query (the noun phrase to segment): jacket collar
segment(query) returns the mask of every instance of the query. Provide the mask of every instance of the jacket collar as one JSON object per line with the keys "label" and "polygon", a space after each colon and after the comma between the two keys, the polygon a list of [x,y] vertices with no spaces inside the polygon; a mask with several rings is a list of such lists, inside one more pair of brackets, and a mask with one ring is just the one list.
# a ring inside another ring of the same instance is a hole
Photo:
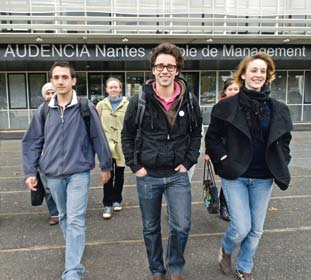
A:
{"label": "jacket collar", "polygon": [[[71,107],[77,104],[78,104],[78,98],[75,90],[72,90],[72,98],[70,102],[66,107]],[[58,106],[57,98],[57,94],[56,94],[52,96],[52,98],[49,103],[48,106],[52,108],[57,108]]]}
{"label": "jacket collar", "polygon": [[[121,102],[120,102],[115,110],[115,111],[119,108],[123,106],[127,101],[127,98],[124,96],[123,95]],[[112,107],[108,97],[107,97],[103,99],[104,104],[112,110]]]}

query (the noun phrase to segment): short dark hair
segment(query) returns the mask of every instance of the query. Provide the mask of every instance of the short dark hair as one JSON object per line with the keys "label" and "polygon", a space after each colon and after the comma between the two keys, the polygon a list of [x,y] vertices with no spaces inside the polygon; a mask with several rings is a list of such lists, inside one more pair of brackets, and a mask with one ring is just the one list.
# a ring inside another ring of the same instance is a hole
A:
{"label": "short dark hair", "polygon": [[54,62],[54,63],[50,69],[49,72],[49,77],[52,78],[52,73],[55,67],[64,67],[69,69],[70,70],[71,78],[75,78],[76,77],[76,73],[74,68],[73,67],[69,62],[65,61],[56,61],[58,62]]}
{"label": "short dark hair", "polygon": [[157,57],[161,54],[165,54],[172,55],[176,60],[176,66],[178,71],[181,71],[183,64],[184,58],[183,60],[182,54],[180,48],[173,44],[168,42],[164,42],[166,43],[162,43],[152,49],[151,58],[151,69],[153,68]]}

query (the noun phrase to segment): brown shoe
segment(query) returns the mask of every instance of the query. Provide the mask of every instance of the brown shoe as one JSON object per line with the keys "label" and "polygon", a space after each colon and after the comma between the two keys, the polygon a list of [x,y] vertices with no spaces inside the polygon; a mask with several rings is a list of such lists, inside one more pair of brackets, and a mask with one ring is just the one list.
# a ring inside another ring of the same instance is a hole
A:
{"label": "brown shoe", "polygon": [[161,275],[155,275],[157,276],[153,276],[152,280],[165,280],[163,276]]}
{"label": "brown shoe", "polygon": [[171,275],[171,280],[184,280],[184,277],[180,274],[176,275]]}
{"label": "brown shoe", "polygon": [[225,274],[229,274],[231,271],[231,254],[226,254],[221,246],[219,253],[219,264],[221,271]]}
{"label": "brown shoe", "polygon": [[57,216],[53,216],[51,217],[50,217],[49,221],[49,225],[52,225],[50,226],[55,225],[57,225],[59,222],[59,218]]}
{"label": "brown shoe", "polygon": [[236,268],[235,275],[238,278],[236,279],[245,280],[254,280],[253,275],[252,277],[252,273],[248,273],[241,271],[237,269]]}

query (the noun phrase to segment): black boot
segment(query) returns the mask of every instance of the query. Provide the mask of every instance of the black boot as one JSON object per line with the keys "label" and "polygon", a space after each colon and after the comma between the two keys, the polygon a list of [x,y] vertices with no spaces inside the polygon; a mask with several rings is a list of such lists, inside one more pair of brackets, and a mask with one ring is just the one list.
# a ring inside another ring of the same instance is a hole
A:
{"label": "black boot", "polygon": [[222,203],[221,205],[220,203],[220,216],[223,220],[228,221],[230,221],[230,218],[226,205]]}

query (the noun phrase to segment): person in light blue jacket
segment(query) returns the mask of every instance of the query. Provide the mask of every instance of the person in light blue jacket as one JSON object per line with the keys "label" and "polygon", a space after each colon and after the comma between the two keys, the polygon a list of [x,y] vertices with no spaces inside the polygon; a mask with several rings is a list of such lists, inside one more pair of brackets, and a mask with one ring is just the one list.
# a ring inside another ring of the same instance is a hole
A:
{"label": "person in light blue jacket", "polygon": [[76,93],[72,88],[76,83],[75,70],[68,62],[55,62],[51,68],[50,73],[51,81],[55,89],[56,93],[48,104],[49,110],[47,115],[43,114],[44,104],[40,105],[33,117],[22,141],[22,155],[24,172],[26,177],[26,183],[30,190],[36,190],[37,181],[35,176],[38,168],[42,173],[46,174],[48,186],[59,211],[59,222],[66,242],[65,263],[65,270],[62,275],[63,280],[81,279],[84,269],[81,262],[85,245],[85,220],[90,181],[90,170],[95,167],[95,151],[98,157],[101,171],[100,178],[102,183],[106,183],[110,178],[110,172],[112,165],[112,160],[110,150],[98,115],[95,107],[89,100],[90,118],[89,132],[80,110],[80,103]]}

